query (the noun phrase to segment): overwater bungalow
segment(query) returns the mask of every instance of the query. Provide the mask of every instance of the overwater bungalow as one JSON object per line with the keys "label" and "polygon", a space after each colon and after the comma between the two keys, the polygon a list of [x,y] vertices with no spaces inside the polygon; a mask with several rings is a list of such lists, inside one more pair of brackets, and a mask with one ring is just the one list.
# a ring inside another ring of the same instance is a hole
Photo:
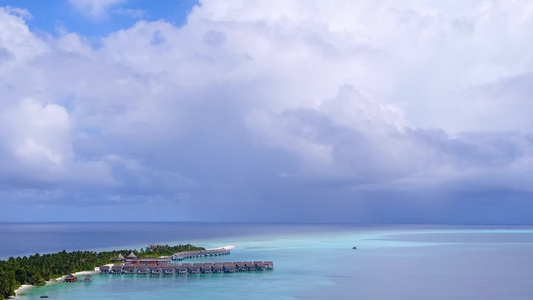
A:
{"label": "overwater bungalow", "polygon": [[146,265],[144,265],[138,264],[140,265],[136,265],[136,270],[137,274],[143,274],[143,275],[147,274],[148,270],[148,269]]}
{"label": "overwater bungalow", "polygon": [[273,262],[274,261],[264,261],[265,267],[265,269],[269,270],[273,270],[274,269]]}
{"label": "overwater bungalow", "polygon": [[75,282],[79,279],[77,277],[71,274],[67,274],[69,275],[65,276],[64,281],[67,282]]}
{"label": "overwater bungalow", "polygon": [[174,273],[174,267],[172,266],[166,265],[168,266],[164,266],[160,269],[162,269],[163,274],[168,275],[170,275]]}
{"label": "overwater bungalow", "polygon": [[251,262],[247,261],[249,262],[243,262],[243,263],[246,267],[248,271],[255,271],[255,265]]}
{"label": "overwater bungalow", "polygon": [[188,268],[185,266],[175,266],[174,268],[176,273],[179,274],[187,274],[188,272]]}
{"label": "overwater bungalow", "polygon": [[254,262],[255,270],[258,271],[264,271],[265,269],[264,263],[262,262]]}
{"label": "overwater bungalow", "polygon": [[213,273],[221,273],[223,272],[222,265],[220,265],[214,264],[211,268]]}
{"label": "overwater bungalow", "polygon": [[212,269],[212,265],[202,265],[201,268],[201,273],[205,274],[209,274],[213,273]]}
{"label": "overwater bungalow", "polygon": [[222,266],[224,273],[231,273],[235,272],[235,265],[232,263],[224,263],[223,268]]}
{"label": "overwater bungalow", "polygon": [[111,267],[111,273],[114,274],[122,274],[123,268],[122,264],[116,264]]}
{"label": "overwater bungalow", "polygon": [[135,265],[130,263],[122,264],[116,264],[110,267],[108,266],[99,266],[100,272],[104,273],[121,274],[148,274],[156,275],[161,274],[170,275],[175,273],[178,274],[200,274],[223,273],[229,273],[249,271],[260,271],[273,270],[273,261],[246,261],[244,262],[217,262],[195,263],[169,264],[159,265],[155,262],[148,264],[137,264]]}
{"label": "overwater bungalow", "polygon": [[136,270],[135,269],[135,265],[131,264],[125,264],[123,268],[123,273],[126,274],[134,274]]}
{"label": "overwater bungalow", "polygon": [[237,262],[235,263],[236,271],[242,272],[243,271],[248,271],[247,267],[243,264],[245,263],[240,262]]}
{"label": "overwater bungalow", "polygon": [[111,266],[103,265],[105,266],[100,266],[99,269],[101,273],[109,273],[111,268],[109,267]]}
{"label": "overwater bungalow", "polygon": [[92,279],[91,275],[86,275],[84,279],[84,282],[91,282],[92,280]]}

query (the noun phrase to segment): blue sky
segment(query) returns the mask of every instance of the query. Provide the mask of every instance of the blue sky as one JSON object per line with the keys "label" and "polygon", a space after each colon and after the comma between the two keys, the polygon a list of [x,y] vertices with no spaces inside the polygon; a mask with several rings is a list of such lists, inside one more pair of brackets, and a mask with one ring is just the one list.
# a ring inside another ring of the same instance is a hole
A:
{"label": "blue sky", "polygon": [[533,174],[533,106],[530,99],[533,91],[533,4],[528,1],[463,1],[459,2],[383,1],[280,1],[205,0],[201,1],[81,0],[49,1],[1,0],[0,7],[0,221],[235,221],[282,222],[532,224]]}
{"label": "blue sky", "polygon": [[27,10],[32,16],[26,20],[27,26],[33,31],[37,33],[41,31],[56,35],[58,34],[58,28],[65,28],[70,31],[86,36],[104,36],[115,31],[132,26],[140,20],[152,21],[163,20],[177,26],[182,26],[186,21],[187,15],[195,5],[200,5],[197,0],[168,0],[146,1],[139,0],[121,1],[93,1],[95,2],[108,3],[101,11],[97,10],[93,13],[91,9],[91,1],[50,1],[43,4],[43,1],[29,0],[6,1],[2,0],[0,5],[23,8]]}

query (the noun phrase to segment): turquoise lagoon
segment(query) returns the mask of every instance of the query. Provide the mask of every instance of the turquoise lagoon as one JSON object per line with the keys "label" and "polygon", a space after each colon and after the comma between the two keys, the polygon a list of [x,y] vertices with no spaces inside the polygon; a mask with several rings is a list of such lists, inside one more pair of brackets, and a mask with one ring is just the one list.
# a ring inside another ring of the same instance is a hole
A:
{"label": "turquoise lagoon", "polygon": [[[61,283],[28,289],[18,297],[22,300],[37,299],[41,295],[47,295],[52,299],[280,299],[472,299],[533,299],[533,229],[524,227],[491,228],[487,227],[464,227],[396,226],[369,227],[330,225],[256,225],[256,229],[247,232],[235,231],[235,227],[228,233],[219,237],[208,236],[202,239],[168,240],[168,244],[188,242],[210,248],[232,245],[237,246],[229,256],[191,259],[187,262],[272,260],[276,269],[272,271],[245,273],[198,275],[93,275],[93,282]],[[204,224],[201,230],[209,230],[209,225]],[[219,230],[222,225],[212,224]]]}

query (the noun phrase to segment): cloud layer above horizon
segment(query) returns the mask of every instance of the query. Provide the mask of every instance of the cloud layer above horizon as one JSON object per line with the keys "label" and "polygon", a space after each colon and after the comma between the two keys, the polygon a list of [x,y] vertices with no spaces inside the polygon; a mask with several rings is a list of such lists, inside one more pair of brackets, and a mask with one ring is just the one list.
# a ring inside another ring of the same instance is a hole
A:
{"label": "cloud layer above horizon", "polygon": [[407,1],[282,1],[204,0],[190,11],[183,26],[166,19],[152,21],[142,18],[151,12],[128,8],[127,0],[67,0],[71,13],[86,17],[87,24],[105,22],[118,12],[129,12],[135,24],[98,36],[85,36],[62,23],[52,32],[30,28],[27,23],[40,12],[12,6],[0,8],[0,177],[1,221],[70,220],[102,220],[417,223],[533,223],[529,212],[533,207],[533,102],[533,4],[529,1],[462,1],[458,3]]}

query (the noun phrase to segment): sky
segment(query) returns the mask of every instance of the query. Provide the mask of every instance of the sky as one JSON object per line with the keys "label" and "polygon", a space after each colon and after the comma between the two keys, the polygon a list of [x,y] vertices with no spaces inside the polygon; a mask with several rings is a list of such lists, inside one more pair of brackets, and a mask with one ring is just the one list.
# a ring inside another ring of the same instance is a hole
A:
{"label": "sky", "polygon": [[0,222],[48,221],[208,221],[251,222],[499,224],[533,224],[533,55],[533,2],[526,0],[401,1],[227,0],[157,0],[0,0]]}

